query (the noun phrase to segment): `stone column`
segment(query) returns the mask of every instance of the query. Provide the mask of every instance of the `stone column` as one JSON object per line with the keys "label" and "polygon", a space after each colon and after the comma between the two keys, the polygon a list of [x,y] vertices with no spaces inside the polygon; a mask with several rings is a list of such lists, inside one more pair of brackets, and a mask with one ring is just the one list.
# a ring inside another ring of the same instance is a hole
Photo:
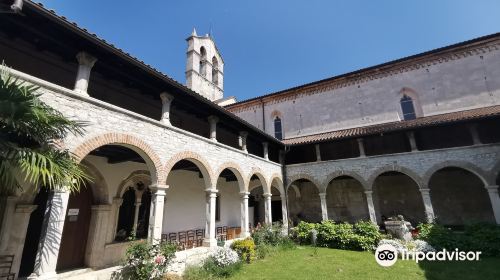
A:
{"label": "stone column", "polygon": [[250,236],[249,225],[249,216],[248,201],[250,192],[240,192],[241,200],[240,207],[241,205],[241,236],[239,237],[245,238]]}
{"label": "stone column", "polygon": [[114,197],[113,200],[109,217],[109,221],[112,225],[109,229],[107,234],[107,238],[106,239],[108,243],[110,243],[114,241],[117,230],[119,214],[120,208],[123,202],[123,199],[118,197],[119,198]]}
{"label": "stone column", "polygon": [[163,124],[170,125],[171,125],[170,118],[170,112],[171,104],[174,98],[169,94],[165,92],[164,92],[160,94],[160,96],[162,103],[162,111],[161,120],[160,120]]}
{"label": "stone column", "polygon": [[18,202],[18,197],[12,196],[6,197],[0,197],[0,210],[4,210],[0,214],[2,214],[3,218],[0,217],[0,221],[3,221],[0,225],[0,252],[4,252],[9,244],[10,240],[11,230],[11,226],[14,221],[13,218],[16,206],[17,200]]}
{"label": "stone column", "polygon": [[134,212],[134,221],[132,229],[132,234],[134,234],[135,236],[136,233],[138,222],[140,206],[141,206],[143,190],[139,191],[140,190],[135,190],[135,200],[134,207],[135,205]]}
{"label": "stone column", "polygon": [[372,198],[373,191],[369,190],[366,190],[365,192],[367,203],[370,220],[375,224],[377,224],[377,219],[375,211],[375,209],[373,201],[373,196]]}
{"label": "stone column", "polygon": [[168,190],[168,185],[162,184],[158,184],[149,186],[152,194],[150,210],[149,227],[148,235],[150,242],[157,243],[161,241],[162,228],[164,208],[164,204],[166,193],[167,188]]}
{"label": "stone column", "polygon": [[209,247],[213,247],[217,246],[216,233],[216,224],[215,220],[217,189],[206,189],[206,221],[205,238],[203,242],[204,246]]}
{"label": "stone column", "polygon": [[241,131],[239,137],[239,143],[242,151],[245,151],[243,152],[248,153],[247,148],[247,142],[248,132],[244,131]]}
{"label": "stone column", "polygon": [[97,60],[96,58],[89,54],[85,52],[80,52],[76,55],[79,65],[75,83],[74,90],[81,95],[88,96],[87,92],[90,76],[91,70]]}
{"label": "stone column", "polygon": [[87,244],[86,252],[85,257],[87,265],[92,268],[97,268],[105,266],[104,259],[103,257],[105,252],[104,251],[106,242],[106,238],[102,238],[106,233],[111,224],[109,219],[112,205],[92,205],[91,210],[92,211]]}
{"label": "stone column", "polygon": [[269,155],[268,142],[264,142],[262,143],[263,147],[263,156],[265,160],[269,160]]}
{"label": "stone column", "polygon": [[216,133],[216,129],[217,123],[219,120],[219,118],[215,116],[210,116],[209,115],[208,120],[210,127],[210,140],[217,142]]}
{"label": "stone column", "polygon": [[67,191],[57,190],[52,192],[49,198],[41,233],[39,245],[35,261],[34,272],[27,279],[50,279],[56,277],[56,268],[63,230],[65,221],[68,202],[70,193]]}
{"label": "stone column", "polygon": [[414,133],[413,131],[409,131],[408,133],[407,131],[407,137],[408,137],[411,149],[412,152],[417,151],[418,151],[418,149],[415,138]]}
{"label": "stone column", "polygon": [[287,204],[287,199],[286,195],[282,194],[280,196],[281,199],[282,213],[283,226],[285,231],[288,232],[288,221]]}
{"label": "stone column", "polygon": [[421,193],[423,201],[426,214],[426,218],[428,223],[429,223],[433,222],[435,217],[432,204],[431,201],[430,193],[430,189],[428,188],[422,188],[418,190],[421,192]]}
{"label": "stone column", "polygon": [[316,157],[316,161],[319,161],[317,162],[321,161],[321,157],[320,148],[319,144],[315,144],[315,151]]}
{"label": "stone column", "polygon": [[364,146],[364,145],[363,141],[364,142],[363,138],[357,138],[358,146],[360,154],[360,157],[366,157]]}
{"label": "stone column", "polygon": [[496,223],[500,225],[500,200],[498,188],[500,186],[496,185],[492,185],[490,186],[486,186],[491,203]]}
{"label": "stone column", "polygon": [[273,221],[272,220],[272,211],[271,202],[272,194],[270,193],[266,193],[264,194],[263,194],[265,206],[265,224],[271,225]]}
{"label": "stone column", "polygon": [[328,220],[328,212],[327,208],[326,193],[319,193],[320,201],[321,203],[322,219],[324,221]]}
{"label": "stone column", "polygon": [[482,143],[480,139],[479,134],[477,130],[477,123],[470,123],[472,124],[468,124],[468,128],[471,135],[473,141],[473,145],[478,145],[482,144]]}
{"label": "stone column", "polygon": [[9,197],[5,197],[0,201],[0,205],[3,205],[3,220],[0,216],[2,223],[0,226],[0,250],[1,254],[10,255],[14,255],[11,271],[17,274],[20,266],[23,252],[26,235],[31,213],[37,208],[37,205],[25,204],[16,204],[19,202],[18,197],[10,196]]}

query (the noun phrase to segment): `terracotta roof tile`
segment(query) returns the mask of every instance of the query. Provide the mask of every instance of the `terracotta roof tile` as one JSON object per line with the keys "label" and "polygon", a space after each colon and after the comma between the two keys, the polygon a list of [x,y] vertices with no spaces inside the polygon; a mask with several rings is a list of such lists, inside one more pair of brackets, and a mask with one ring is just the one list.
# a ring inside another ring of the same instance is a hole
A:
{"label": "terracotta roof tile", "polygon": [[411,129],[423,127],[450,123],[469,120],[478,119],[500,115],[500,105],[485,107],[481,108],[442,114],[418,118],[413,120],[392,122],[368,126],[352,128],[299,137],[285,139],[283,142],[288,145],[294,145],[303,144],[354,137],[370,135],[386,132]]}

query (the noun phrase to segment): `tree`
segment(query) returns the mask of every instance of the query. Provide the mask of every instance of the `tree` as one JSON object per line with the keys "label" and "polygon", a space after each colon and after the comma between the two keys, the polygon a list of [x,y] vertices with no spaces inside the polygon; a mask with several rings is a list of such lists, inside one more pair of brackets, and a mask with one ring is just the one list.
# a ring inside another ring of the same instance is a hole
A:
{"label": "tree", "polygon": [[11,194],[21,187],[20,179],[35,186],[36,191],[41,185],[51,189],[59,189],[63,187],[70,191],[78,191],[83,183],[91,179],[69,151],[58,148],[56,144],[58,140],[65,138],[70,133],[82,136],[83,130],[83,123],[67,119],[61,113],[42,102],[39,98],[40,94],[37,93],[38,87],[27,84],[11,76],[8,68],[3,64],[1,68],[0,91],[0,194]]}

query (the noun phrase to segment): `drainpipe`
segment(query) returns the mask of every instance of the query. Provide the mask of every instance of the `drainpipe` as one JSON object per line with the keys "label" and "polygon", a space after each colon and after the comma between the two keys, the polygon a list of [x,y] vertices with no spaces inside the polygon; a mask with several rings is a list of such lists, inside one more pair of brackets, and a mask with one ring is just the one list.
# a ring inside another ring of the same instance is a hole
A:
{"label": "drainpipe", "polygon": [[260,98],[260,100],[262,108],[262,119],[263,127],[263,131],[266,132],[266,128],[265,113],[265,108],[263,98]]}

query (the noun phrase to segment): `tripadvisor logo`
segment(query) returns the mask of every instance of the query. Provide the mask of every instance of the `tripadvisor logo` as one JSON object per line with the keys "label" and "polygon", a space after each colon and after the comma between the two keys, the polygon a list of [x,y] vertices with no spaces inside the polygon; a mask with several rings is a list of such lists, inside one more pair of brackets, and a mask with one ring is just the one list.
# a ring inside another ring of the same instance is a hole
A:
{"label": "tripadvisor logo", "polygon": [[[471,251],[467,252],[463,251],[460,251],[457,249],[450,251],[444,249],[440,251],[420,252],[405,251],[401,255],[401,260],[413,260],[417,263],[421,261],[478,261],[482,252],[478,251],[475,252]],[[398,259],[398,251],[393,245],[387,244],[382,244],[376,249],[375,254],[375,259],[378,264],[384,267],[388,267],[394,265]]]}
{"label": "tripadvisor logo", "polygon": [[379,246],[378,247],[375,252],[375,259],[378,264],[384,267],[388,267],[394,265],[396,262],[398,257],[397,256],[397,249],[393,246],[389,244],[383,244]]}

